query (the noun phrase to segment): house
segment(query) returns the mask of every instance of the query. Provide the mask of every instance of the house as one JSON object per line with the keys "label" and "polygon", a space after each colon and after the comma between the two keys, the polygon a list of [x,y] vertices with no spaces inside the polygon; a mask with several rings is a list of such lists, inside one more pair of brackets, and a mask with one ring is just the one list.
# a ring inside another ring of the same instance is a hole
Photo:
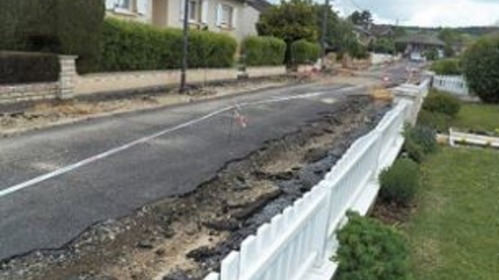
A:
{"label": "house", "polygon": [[367,46],[371,44],[375,41],[380,38],[394,38],[395,33],[392,27],[388,25],[380,25],[370,24],[365,26],[359,25],[354,25],[353,31],[357,38],[357,39],[362,45]]}
{"label": "house", "polygon": [[359,43],[367,47],[369,44],[373,43],[376,39],[374,35],[370,32],[369,27],[367,27],[359,25],[354,25],[353,29],[353,33],[354,33]]}
{"label": "house", "polygon": [[251,35],[256,35],[255,25],[259,18],[259,14],[263,9],[267,8],[269,4],[263,0],[251,0],[250,2],[243,0],[106,0],[106,15],[146,23],[159,27],[168,27],[183,28],[184,1],[188,1],[189,9],[189,27],[192,29],[207,30],[229,34],[239,41],[245,37]]}
{"label": "house", "polygon": [[395,40],[395,43],[398,44],[403,45],[405,49],[404,56],[411,58],[413,60],[423,60],[425,56],[425,52],[433,50],[437,50],[439,57],[443,57],[445,42],[430,34],[418,33],[420,34],[411,34]]}
{"label": "house", "polygon": [[392,38],[395,36],[395,32],[392,26],[388,25],[372,25],[370,31],[373,36],[377,38]]}

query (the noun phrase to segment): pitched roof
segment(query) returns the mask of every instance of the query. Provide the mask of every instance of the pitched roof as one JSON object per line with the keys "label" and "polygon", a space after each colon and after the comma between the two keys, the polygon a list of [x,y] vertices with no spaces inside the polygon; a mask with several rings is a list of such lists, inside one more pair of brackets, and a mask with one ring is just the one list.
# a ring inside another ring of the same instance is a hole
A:
{"label": "pitched roof", "polygon": [[427,45],[440,46],[445,46],[445,43],[441,40],[434,36],[426,34],[418,33],[420,34],[414,34],[405,36],[396,40],[397,43],[414,43]]}
{"label": "pitched roof", "polygon": [[258,11],[263,12],[273,6],[273,5],[265,0],[250,0],[246,3]]}
{"label": "pitched roof", "polygon": [[394,34],[394,31],[392,27],[388,25],[373,25],[370,30],[373,35],[378,36],[389,36]]}

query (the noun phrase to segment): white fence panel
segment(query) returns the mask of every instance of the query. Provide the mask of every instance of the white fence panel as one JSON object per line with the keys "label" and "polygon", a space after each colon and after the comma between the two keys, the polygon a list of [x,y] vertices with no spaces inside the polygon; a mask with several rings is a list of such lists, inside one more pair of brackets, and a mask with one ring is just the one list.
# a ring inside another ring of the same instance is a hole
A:
{"label": "white fence panel", "polygon": [[463,76],[457,76],[435,75],[433,82],[433,87],[439,90],[445,91],[454,94],[464,96],[469,96],[470,94],[467,84]]}
{"label": "white fence panel", "polygon": [[232,252],[222,261],[220,275],[213,273],[207,276],[204,280],[293,280],[312,279],[329,280],[334,272],[335,267],[329,260],[337,248],[336,231],[346,220],[346,212],[350,209],[367,209],[373,203],[379,188],[377,178],[381,170],[393,162],[401,148],[403,141],[402,131],[405,122],[412,119],[413,113],[418,111],[428,91],[429,81],[424,81],[421,85],[408,88],[408,99],[399,100],[394,108],[388,112],[374,130],[355,141],[343,156],[319,184],[283,212],[272,219],[270,223],[262,225],[255,235],[250,236],[242,242],[240,252]]}

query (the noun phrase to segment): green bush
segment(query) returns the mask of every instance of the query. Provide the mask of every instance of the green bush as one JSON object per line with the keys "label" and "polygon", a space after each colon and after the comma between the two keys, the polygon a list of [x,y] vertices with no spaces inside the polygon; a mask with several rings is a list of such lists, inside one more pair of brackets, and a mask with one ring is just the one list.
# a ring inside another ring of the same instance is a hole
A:
{"label": "green bush", "polygon": [[274,37],[258,36],[250,36],[243,40],[241,48],[241,52],[245,57],[245,61],[246,65],[252,66],[271,65],[282,65],[284,61],[286,49],[286,43],[282,40]]}
{"label": "green bush", "polygon": [[427,60],[432,61],[437,60],[438,58],[438,50],[436,49],[432,49],[430,50],[426,50],[428,51],[424,52],[424,56]]}
{"label": "green bush", "polygon": [[419,165],[410,159],[403,158],[395,161],[395,162],[392,166],[381,173],[379,178],[381,187],[380,190],[379,197],[382,201],[396,204],[404,206],[408,206],[414,197],[420,185]]}
{"label": "green bush", "polygon": [[75,55],[79,57],[77,61],[77,69],[81,74],[98,68],[101,43],[102,26],[105,13],[104,0],[2,0],[2,9],[0,9],[0,49],[33,52],[46,52]]}
{"label": "green bush", "polygon": [[462,71],[460,63],[461,63],[459,59],[441,59],[443,60],[439,60],[435,61],[431,67],[431,70],[435,72],[438,75],[461,75]]}
{"label": "green bush", "polygon": [[[181,67],[182,49],[182,30],[170,28],[164,29],[159,29],[149,25],[136,22],[129,22],[111,18],[105,20],[103,42],[103,50],[100,71],[122,71],[175,69]],[[189,46],[188,67],[193,68],[202,68],[206,67],[215,68],[228,67],[233,65],[237,44],[235,40],[227,35],[205,31],[189,31]]]}
{"label": "green bush", "polygon": [[439,132],[447,132],[451,124],[453,118],[450,116],[442,113],[436,112],[432,112],[425,110],[421,110],[419,114],[417,123],[423,126],[426,126],[435,130]]}
{"label": "green bush", "polygon": [[370,55],[366,46],[363,45],[356,41],[355,41],[349,45],[347,51],[347,52],[352,58],[361,59],[365,59],[369,58]]}
{"label": "green bush", "polygon": [[388,226],[382,224],[378,221],[371,218],[362,217],[355,213],[348,213],[349,222],[337,234],[338,240],[340,245],[335,260],[340,262],[334,280],[400,280],[411,279],[409,267],[409,250],[406,241],[402,235],[394,229]]}
{"label": "green bush", "polygon": [[60,67],[58,56],[50,54],[38,53],[33,53],[11,52],[0,51],[0,84],[18,84],[27,83],[44,82],[57,81],[59,77]]}
{"label": "green bush", "polygon": [[321,48],[319,44],[307,42],[306,40],[299,40],[291,43],[291,52],[293,64],[297,65],[298,64],[304,64],[308,63],[310,64],[315,63],[320,56],[321,52]]}
{"label": "green bush", "polygon": [[432,112],[442,113],[450,116],[455,117],[459,112],[461,107],[461,103],[459,99],[451,94],[435,90],[432,90],[425,100],[423,104],[423,109]]}
{"label": "green bush", "polygon": [[409,155],[409,157],[418,162],[423,162],[427,155],[436,151],[438,147],[435,130],[429,127],[421,126],[419,125],[414,127],[407,125],[405,128],[404,134],[405,138],[404,149]]}
{"label": "green bush", "polygon": [[463,59],[463,71],[469,87],[483,102],[490,103],[499,103],[499,36],[484,37],[478,41],[465,52]]}

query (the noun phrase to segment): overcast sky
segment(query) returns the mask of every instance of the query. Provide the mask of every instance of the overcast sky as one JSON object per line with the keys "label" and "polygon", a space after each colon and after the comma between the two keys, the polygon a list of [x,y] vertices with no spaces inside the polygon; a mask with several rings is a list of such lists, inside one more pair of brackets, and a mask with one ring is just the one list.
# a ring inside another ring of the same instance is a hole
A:
{"label": "overcast sky", "polygon": [[[370,10],[374,15],[375,23],[386,23],[395,24],[398,19],[400,25],[432,26],[449,26],[453,27],[462,26],[474,26],[493,25],[499,23],[499,0],[330,0],[335,9],[340,11],[342,15],[347,15],[355,10],[364,9]],[[313,1],[320,2],[325,0],[315,0]]]}

